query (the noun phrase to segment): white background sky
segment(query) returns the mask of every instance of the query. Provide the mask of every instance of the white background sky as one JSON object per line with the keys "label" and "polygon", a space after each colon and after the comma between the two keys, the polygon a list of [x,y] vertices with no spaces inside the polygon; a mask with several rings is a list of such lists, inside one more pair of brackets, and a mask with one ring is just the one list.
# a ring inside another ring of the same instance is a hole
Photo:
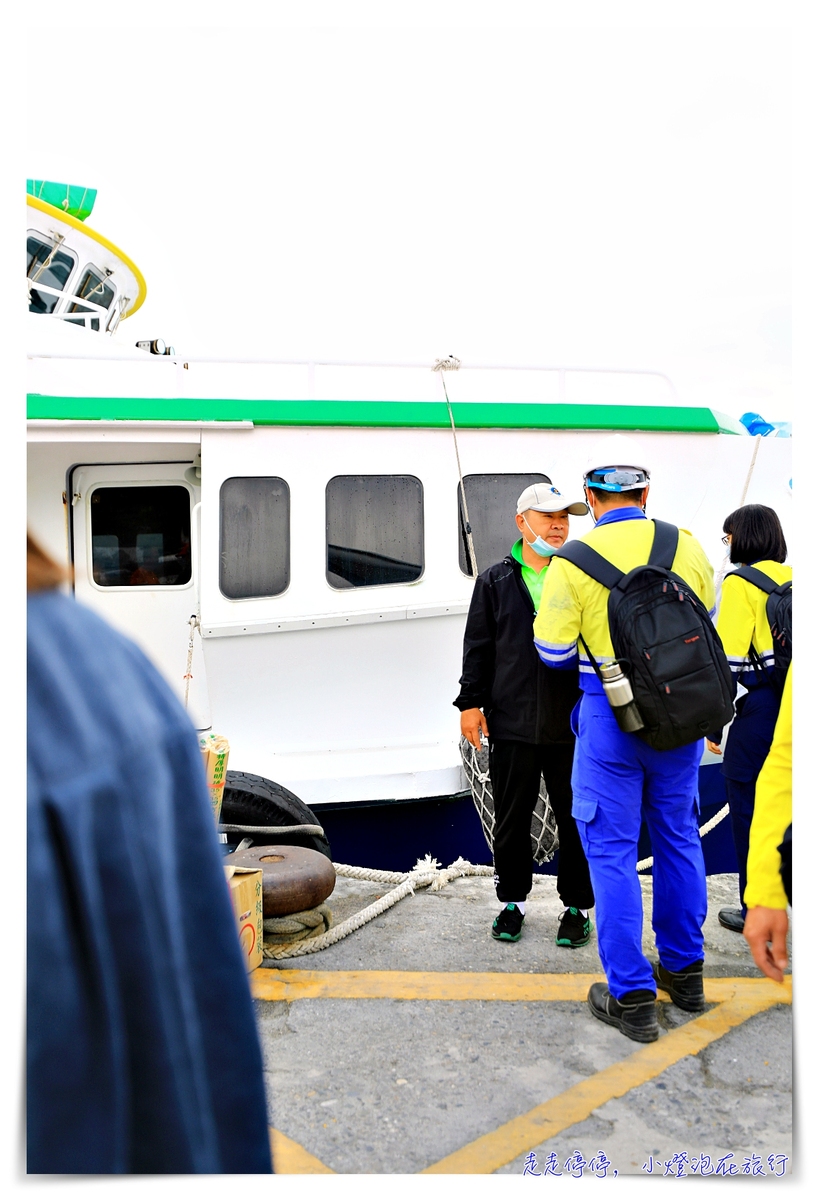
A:
{"label": "white background sky", "polygon": [[464,360],[655,369],[669,373],[685,403],[705,403],[737,416],[750,409],[774,420],[791,419],[790,322],[791,91],[790,33],[779,27],[609,28],[226,28],[176,27],[144,21],[112,44],[110,28],[59,28],[60,59],[85,64],[79,78],[94,109],[87,120],[72,116],[69,137],[56,136],[53,89],[32,88],[27,99],[27,174],[99,189],[90,224],[123,248],[147,276],[149,299],[118,335],[123,341],[159,336],[183,354],[424,361],[452,352]]}
{"label": "white background sky", "polygon": [[[100,191],[90,223],[133,256],[148,280],[144,309],[122,327],[123,340],[159,335],[186,354],[429,360],[453,351],[464,360],[635,367],[668,372],[685,402],[797,421],[796,475],[808,479],[816,390],[816,93],[814,4],[788,0],[553,0],[417,0],[404,8],[395,0],[284,0],[183,3],[42,0],[6,9],[0,83],[5,93],[2,270],[10,280],[19,269],[24,176],[91,185]],[[4,726],[13,752],[6,759],[6,964],[18,964],[17,983],[5,991],[2,1073],[6,1086],[2,1144],[5,1177],[21,1187],[23,888],[23,730],[17,689],[7,684]],[[810,904],[807,878],[814,850],[811,680],[796,678],[796,903]],[[22,492],[25,372],[15,322],[21,299],[7,288],[3,335],[8,430],[21,441],[10,462],[11,487]],[[800,1014],[798,1122],[802,1134],[818,1120],[807,1012]],[[224,1191],[214,1179],[145,1181],[151,1195],[170,1190]],[[808,584],[811,515],[803,500],[798,575]],[[817,962],[804,943],[797,963],[801,993],[809,1001]],[[23,687],[23,639],[7,635],[5,664]],[[22,587],[6,606],[7,632],[25,625]],[[313,1195],[307,1179],[278,1177],[276,1195]],[[8,543],[7,571],[23,579],[23,536]],[[788,1194],[805,1188],[815,1170],[801,1145],[800,1180],[786,1183]],[[495,1197],[500,1179],[470,1176],[468,1188]],[[793,386],[789,362],[791,270],[795,279]],[[392,1176],[389,1194],[409,1196],[412,1179]],[[381,1180],[356,1178],[356,1192],[382,1191]],[[87,1180],[60,1185],[87,1191]]]}

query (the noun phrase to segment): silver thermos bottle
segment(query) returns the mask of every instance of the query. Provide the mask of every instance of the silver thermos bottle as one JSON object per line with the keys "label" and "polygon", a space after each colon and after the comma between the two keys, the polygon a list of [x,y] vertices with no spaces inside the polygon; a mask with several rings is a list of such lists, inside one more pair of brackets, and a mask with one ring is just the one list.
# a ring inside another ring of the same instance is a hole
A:
{"label": "silver thermos bottle", "polygon": [[603,687],[619,726],[624,732],[635,732],[644,728],[644,723],[635,702],[630,681],[617,660],[599,665]]}

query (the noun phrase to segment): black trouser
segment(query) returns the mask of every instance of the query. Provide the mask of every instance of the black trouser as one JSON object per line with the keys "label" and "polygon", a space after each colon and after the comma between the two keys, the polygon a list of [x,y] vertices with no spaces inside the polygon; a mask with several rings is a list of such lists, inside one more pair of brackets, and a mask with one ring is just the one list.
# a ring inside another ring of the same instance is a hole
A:
{"label": "black trouser", "polygon": [[489,739],[489,770],[494,800],[495,819],[494,838],[494,862],[498,880],[496,888],[497,898],[504,903],[524,900],[532,887],[531,823],[542,776],[556,820],[559,840],[558,894],[564,906],[587,909],[593,906],[594,899],[588,866],[571,810],[572,802],[571,778],[574,743],[540,745],[516,741]]}

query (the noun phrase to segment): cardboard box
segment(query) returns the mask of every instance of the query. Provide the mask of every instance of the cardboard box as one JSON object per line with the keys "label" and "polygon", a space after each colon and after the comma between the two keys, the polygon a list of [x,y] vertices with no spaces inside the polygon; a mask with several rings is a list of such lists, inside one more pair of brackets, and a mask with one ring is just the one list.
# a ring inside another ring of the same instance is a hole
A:
{"label": "cardboard box", "polygon": [[215,821],[219,822],[224,790],[229,752],[229,744],[225,736],[213,734],[201,735],[199,740]]}
{"label": "cardboard box", "polygon": [[240,943],[246,959],[246,965],[248,972],[259,966],[263,958],[262,950],[263,942],[263,908],[262,885],[263,873],[261,869],[226,866],[224,868],[232,901]]}

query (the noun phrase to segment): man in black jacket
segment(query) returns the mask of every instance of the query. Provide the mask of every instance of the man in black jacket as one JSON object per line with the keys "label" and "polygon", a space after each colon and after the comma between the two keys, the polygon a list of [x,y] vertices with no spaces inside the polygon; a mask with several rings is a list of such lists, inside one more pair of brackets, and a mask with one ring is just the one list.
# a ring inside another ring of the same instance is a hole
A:
{"label": "man in black jacket", "polygon": [[531,823],[542,775],[556,820],[559,840],[558,895],[565,906],[555,944],[574,948],[588,943],[593,928],[587,911],[595,904],[588,867],[573,817],[571,781],[574,741],[569,715],[579,698],[578,671],[552,671],[544,666],[533,645],[532,628],[551,555],[563,545],[568,535],[569,515],[586,515],[589,510],[583,501],[569,503],[549,482],[529,486],[518,499],[516,522],[522,536],[509,555],[477,576],[466,624],[461,689],[454,703],[461,712],[461,733],[479,750],[483,734],[489,741],[489,769],[495,809],[494,852],[497,897],[505,906],[492,925],[493,938],[515,942],[521,937],[526,898],[532,885]]}

